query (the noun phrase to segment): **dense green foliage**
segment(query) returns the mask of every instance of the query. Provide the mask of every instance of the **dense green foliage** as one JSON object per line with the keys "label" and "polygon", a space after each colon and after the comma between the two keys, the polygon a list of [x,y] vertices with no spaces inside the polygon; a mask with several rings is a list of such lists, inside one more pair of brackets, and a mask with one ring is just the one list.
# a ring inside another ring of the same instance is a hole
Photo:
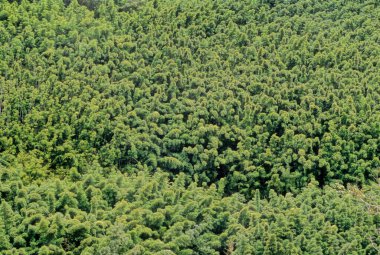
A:
{"label": "dense green foliage", "polygon": [[64,173],[68,168],[75,167],[82,173],[86,172],[90,162],[98,162],[105,167],[115,166],[120,169],[131,169],[135,166],[147,166],[151,171],[158,168],[174,173],[185,172],[199,182],[213,183],[222,178],[227,178],[226,191],[247,193],[253,189],[274,189],[281,192],[292,191],[305,186],[314,176],[322,185],[334,179],[362,184],[378,175],[380,119],[379,103],[380,95],[379,77],[380,35],[380,7],[377,1],[288,1],[272,6],[258,1],[147,1],[125,9],[107,0],[93,12],[73,1],[66,8],[63,2],[51,0],[33,2],[23,1],[19,4],[2,1],[0,9],[0,98],[1,112],[0,116],[2,161],[22,160],[36,162],[37,166],[29,169],[30,175],[39,176],[47,173],[43,168]]}
{"label": "dense green foliage", "polygon": [[173,182],[169,182],[167,174],[158,173],[151,177],[141,172],[136,176],[127,176],[120,174],[113,174],[105,178],[98,174],[84,175],[78,180],[75,174],[65,180],[52,179],[47,183],[43,182],[25,185],[13,170],[2,174],[1,179],[6,185],[0,190],[2,198],[0,220],[0,233],[6,233],[6,240],[0,241],[0,249],[4,249],[4,254],[65,254],[65,250],[77,254],[93,255],[98,254],[229,254],[293,254],[378,254],[380,239],[376,228],[380,223],[380,218],[372,204],[380,204],[380,186],[375,186],[365,192],[353,189],[349,191],[326,187],[322,189],[311,183],[297,198],[291,195],[279,196],[272,191],[268,200],[261,199],[257,190],[252,201],[246,202],[241,194],[223,198],[215,185],[208,188],[197,187],[194,183],[187,187],[184,174],[177,176]]}
{"label": "dense green foliage", "polygon": [[0,0],[0,254],[339,254],[378,254],[380,250],[380,192],[378,183],[380,170],[380,2],[376,0],[335,0],[331,1],[295,0],[28,0],[12,1]]}

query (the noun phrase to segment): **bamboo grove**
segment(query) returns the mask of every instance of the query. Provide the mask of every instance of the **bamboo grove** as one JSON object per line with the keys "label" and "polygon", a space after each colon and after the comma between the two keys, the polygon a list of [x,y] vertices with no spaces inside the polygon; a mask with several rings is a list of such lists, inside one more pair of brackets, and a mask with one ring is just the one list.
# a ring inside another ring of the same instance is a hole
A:
{"label": "bamboo grove", "polygon": [[0,254],[378,254],[380,250],[380,158],[380,2],[373,0],[339,0],[327,1],[305,0],[59,0],[0,1]]}

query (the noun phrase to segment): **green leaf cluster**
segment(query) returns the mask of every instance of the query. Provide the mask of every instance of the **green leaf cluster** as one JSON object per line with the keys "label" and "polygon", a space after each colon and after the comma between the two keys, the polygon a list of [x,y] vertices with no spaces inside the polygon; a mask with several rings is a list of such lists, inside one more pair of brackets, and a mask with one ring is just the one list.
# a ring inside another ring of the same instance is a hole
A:
{"label": "green leaf cluster", "polygon": [[290,254],[380,254],[379,182],[380,166],[380,5],[378,0],[336,0],[328,1],[306,0],[153,0],[0,0],[0,254],[86,255],[133,254],[189,255],[194,254]]}
{"label": "green leaf cluster", "polygon": [[379,64],[379,5],[377,1],[345,1],[253,1],[249,0],[179,1],[75,1],[45,0],[39,1],[2,2],[0,8],[0,164],[7,165],[17,162],[28,162],[25,168],[32,178],[53,174],[65,175],[73,166],[80,173],[87,173],[93,164],[129,172],[136,168],[160,169],[174,174],[185,173],[199,183],[212,184],[225,177],[225,193],[230,194],[237,191],[248,196],[255,188],[267,193],[272,189],[282,193],[297,192],[314,178],[322,186],[335,180],[362,185],[376,178],[380,165]]}
{"label": "green leaf cluster", "polygon": [[254,193],[255,199],[247,201],[242,195],[236,194],[224,198],[215,185],[205,188],[197,187],[195,183],[189,183],[184,174],[179,174],[173,181],[169,180],[167,173],[160,172],[152,175],[142,171],[135,175],[128,175],[117,173],[105,176],[98,174],[85,175],[76,180],[68,177],[64,179],[53,178],[48,181],[25,183],[15,172],[3,170],[0,194],[0,254],[147,254],[320,254],[377,254],[380,243],[378,232],[380,225],[378,210],[380,192],[379,185],[369,186],[363,190],[353,187],[345,189],[340,186],[327,186],[321,190],[315,183],[310,184],[296,197],[289,193],[284,196],[278,195],[272,190],[268,199],[261,198],[259,190]]}

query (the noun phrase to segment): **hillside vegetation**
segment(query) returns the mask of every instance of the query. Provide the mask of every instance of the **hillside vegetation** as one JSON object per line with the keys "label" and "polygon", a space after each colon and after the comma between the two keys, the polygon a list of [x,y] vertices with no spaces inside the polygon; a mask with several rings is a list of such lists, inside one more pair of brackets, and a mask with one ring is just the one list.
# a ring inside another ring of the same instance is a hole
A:
{"label": "hillside vegetation", "polygon": [[71,0],[12,1],[0,0],[0,254],[303,254],[380,254],[380,234],[380,2],[375,0],[338,0],[328,1],[306,0]]}

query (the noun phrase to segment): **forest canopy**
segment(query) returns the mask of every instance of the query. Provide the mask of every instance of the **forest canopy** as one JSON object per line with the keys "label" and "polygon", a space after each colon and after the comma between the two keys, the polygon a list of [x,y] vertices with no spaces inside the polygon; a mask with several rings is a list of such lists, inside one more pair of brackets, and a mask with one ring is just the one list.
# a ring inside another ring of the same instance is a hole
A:
{"label": "forest canopy", "polygon": [[301,0],[71,0],[12,1],[0,0],[0,254],[378,254],[380,250],[380,181],[380,2],[375,0],[335,0],[331,1]]}

